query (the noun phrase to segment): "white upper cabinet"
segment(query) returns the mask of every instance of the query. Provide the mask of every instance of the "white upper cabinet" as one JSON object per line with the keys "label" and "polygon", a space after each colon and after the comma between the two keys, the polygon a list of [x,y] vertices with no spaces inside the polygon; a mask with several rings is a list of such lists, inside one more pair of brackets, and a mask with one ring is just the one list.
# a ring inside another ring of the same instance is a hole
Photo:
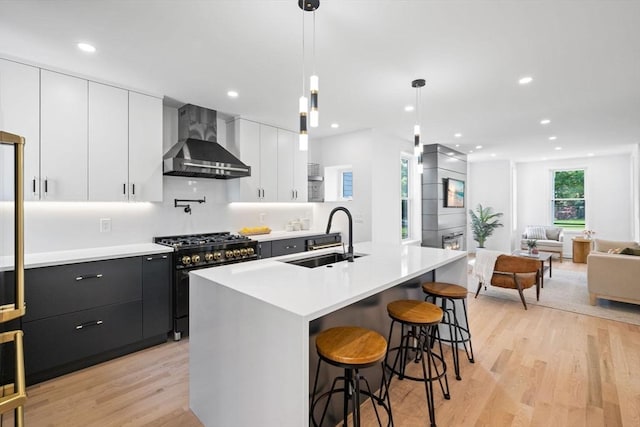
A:
{"label": "white upper cabinet", "polygon": [[273,202],[278,201],[278,196],[277,192],[278,182],[277,170],[278,160],[278,129],[274,127],[260,124],[260,183],[262,190],[262,201],[269,202]]}
{"label": "white upper cabinet", "polygon": [[[6,60],[0,58],[0,130],[19,135],[25,137],[24,182],[24,200],[35,200],[39,199],[40,185],[39,175],[40,161],[39,119],[40,121],[39,101],[40,93],[39,72],[38,68]],[[13,190],[13,179],[7,178],[13,176],[13,149],[7,145],[2,145],[0,149],[0,168],[3,172],[0,177],[0,200],[14,200]]]}
{"label": "white upper cabinet", "polygon": [[277,202],[277,144],[278,132],[277,128],[242,119],[237,119],[227,125],[227,134],[230,144],[230,149],[242,162],[251,167],[251,176],[234,179],[229,185],[231,194],[229,198],[233,201],[254,202]]}
{"label": "white upper cabinet", "polygon": [[141,201],[162,201],[162,162],[163,158],[162,137],[162,99],[134,92],[129,92],[129,179],[128,192],[130,200]]}
{"label": "white upper cabinet", "polygon": [[88,130],[89,134],[88,143],[88,200],[93,201],[124,201],[128,199],[127,195],[128,173],[128,94],[126,90],[89,81]]}
{"label": "white upper cabinet", "polygon": [[298,150],[298,135],[294,132],[278,129],[278,201],[283,202],[307,202],[307,173],[306,169],[307,157],[307,152]]}
{"label": "white upper cabinet", "polygon": [[87,157],[88,119],[87,115],[88,99],[88,81],[67,75],[42,69],[41,74],[41,101],[40,105],[41,141],[40,147],[41,159],[41,200],[74,201],[87,200]]}

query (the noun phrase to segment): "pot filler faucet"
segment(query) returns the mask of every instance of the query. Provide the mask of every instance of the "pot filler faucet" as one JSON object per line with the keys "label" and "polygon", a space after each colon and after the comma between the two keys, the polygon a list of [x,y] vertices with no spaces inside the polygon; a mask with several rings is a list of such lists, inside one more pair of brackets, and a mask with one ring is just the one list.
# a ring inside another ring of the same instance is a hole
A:
{"label": "pot filler faucet", "polygon": [[346,214],[348,218],[349,236],[349,240],[347,258],[348,262],[354,262],[353,239],[353,223],[352,216],[350,212],[347,208],[343,207],[335,207],[330,213],[326,230],[326,234],[330,233],[333,215],[338,211],[342,211]]}

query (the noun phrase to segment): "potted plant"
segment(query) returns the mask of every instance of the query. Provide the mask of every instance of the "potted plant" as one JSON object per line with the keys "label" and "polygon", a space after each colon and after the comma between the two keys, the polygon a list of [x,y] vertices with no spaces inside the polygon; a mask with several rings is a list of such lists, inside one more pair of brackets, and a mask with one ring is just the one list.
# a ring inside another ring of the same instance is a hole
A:
{"label": "potted plant", "polygon": [[529,254],[538,254],[537,245],[537,240],[533,239],[528,239],[526,242],[528,249]]}
{"label": "potted plant", "polygon": [[486,240],[493,232],[496,228],[504,226],[499,221],[499,219],[504,213],[492,213],[492,208],[490,207],[483,208],[483,207],[480,203],[476,208],[475,212],[470,209],[469,212],[471,216],[471,224],[473,239],[478,242],[478,248],[484,248],[484,244]]}

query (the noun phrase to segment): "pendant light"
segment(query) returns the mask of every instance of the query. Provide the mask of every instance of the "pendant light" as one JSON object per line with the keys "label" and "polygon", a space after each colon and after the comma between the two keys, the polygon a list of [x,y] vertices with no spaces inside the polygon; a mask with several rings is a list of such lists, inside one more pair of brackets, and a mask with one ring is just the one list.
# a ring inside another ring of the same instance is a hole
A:
{"label": "pendant light", "polygon": [[[314,69],[315,67],[315,11],[319,6],[319,0],[299,0],[298,5],[303,12],[302,27],[302,95],[299,99],[300,131],[299,136],[299,151],[308,151],[308,136],[307,119],[309,111],[309,101],[305,95],[305,49],[304,12],[314,12]],[[317,75],[313,74],[310,79],[311,103],[311,110],[310,125],[317,128],[318,122],[318,87],[319,81]]]}
{"label": "pendant light", "polygon": [[426,82],[425,79],[417,79],[412,81],[411,86],[416,89],[416,121],[414,127],[414,154],[417,158],[418,164],[418,171],[421,175],[423,173],[422,160],[423,147],[420,141],[420,135],[421,131],[420,126],[420,110],[421,92],[421,88],[425,86]]}
{"label": "pendant light", "polygon": [[310,78],[310,126],[316,128],[319,124],[318,98],[319,84],[319,78],[316,72],[316,51],[315,47],[316,43],[315,30],[316,27],[315,22],[315,13],[316,7],[313,11],[313,47],[312,51],[313,59],[313,72]]}

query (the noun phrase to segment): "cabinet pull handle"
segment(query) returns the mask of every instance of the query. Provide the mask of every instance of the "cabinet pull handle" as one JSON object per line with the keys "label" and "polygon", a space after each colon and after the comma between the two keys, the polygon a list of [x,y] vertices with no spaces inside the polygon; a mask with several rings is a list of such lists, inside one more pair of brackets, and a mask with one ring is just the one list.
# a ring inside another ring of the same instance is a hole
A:
{"label": "cabinet pull handle", "polygon": [[123,195],[126,195],[126,183],[123,183]]}
{"label": "cabinet pull handle", "polygon": [[262,196],[260,197],[263,198],[264,198],[264,189],[261,189]]}
{"label": "cabinet pull handle", "polygon": [[162,257],[147,257],[147,261],[150,261],[162,259],[167,259],[167,256],[165,255],[160,256]]}
{"label": "cabinet pull handle", "polygon": [[86,279],[98,278],[102,278],[103,276],[103,274],[94,274],[96,275],[92,275],[78,276],[74,279],[77,281],[78,281]]}
{"label": "cabinet pull handle", "polygon": [[49,178],[45,177],[44,185],[44,189],[45,193],[48,193],[48,179]]}
{"label": "cabinet pull handle", "polygon": [[295,198],[297,201],[298,197],[298,191],[297,190],[293,190],[295,191]]}
{"label": "cabinet pull handle", "polygon": [[293,249],[297,248],[297,245],[293,245],[289,246],[286,246],[285,249]]}
{"label": "cabinet pull handle", "polygon": [[133,183],[132,186],[132,195],[135,195],[135,183]]}
{"label": "cabinet pull handle", "polygon": [[75,326],[76,331],[77,330],[80,330],[84,328],[95,326],[98,326],[104,323],[103,322],[102,320],[98,320],[96,321],[91,321],[80,324]]}
{"label": "cabinet pull handle", "polygon": [[32,191],[35,195],[36,191],[36,178],[34,177],[32,181]]}

